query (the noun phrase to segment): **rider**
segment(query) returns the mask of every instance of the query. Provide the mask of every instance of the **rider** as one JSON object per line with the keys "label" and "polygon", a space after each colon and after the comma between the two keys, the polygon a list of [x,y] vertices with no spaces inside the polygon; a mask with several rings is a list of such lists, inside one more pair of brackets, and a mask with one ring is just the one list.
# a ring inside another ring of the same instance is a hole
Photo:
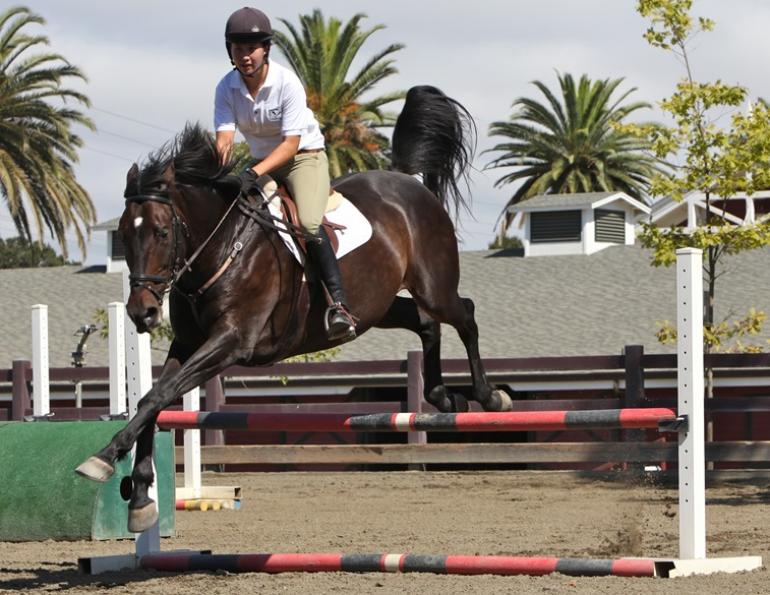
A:
{"label": "rider", "polygon": [[306,93],[298,77],[290,70],[269,59],[272,31],[269,19],[262,11],[248,6],[233,12],[226,23],[225,36],[228,55],[235,68],[221,79],[216,88],[214,118],[217,148],[224,162],[231,155],[236,128],[245,137],[256,163],[239,175],[244,193],[257,193],[258,178],[266,174],[285,184],[296,202],[300,224],[314,239],[307,242],[307,256],[316,266],[331,297],[332,304],[327,312],[327,333],[329,340],[355,338],[355,323],[347,307],[336,256],[321,222],[328,202],[330,182],[324,138],[314,114],[307,106]]}

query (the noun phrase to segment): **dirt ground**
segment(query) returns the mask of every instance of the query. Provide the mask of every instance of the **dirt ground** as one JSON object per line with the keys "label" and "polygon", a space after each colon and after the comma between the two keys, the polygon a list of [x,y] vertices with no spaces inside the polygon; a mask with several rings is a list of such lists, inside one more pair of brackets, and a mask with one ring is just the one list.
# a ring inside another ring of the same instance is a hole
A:
{"label": "dirt ground", "polygon": [[[211,549],[215,553],[306,552],[526,555],[609,558],[625,556],[676,557],[678,550],[677,492],[646,479],[612,481],[563,473],[494,471],[490,472],[449,472],[206,474],[204,483],[211,485],[240,485],[243,489],[242,509],[235,511],[177,513],[177,537],[163,540],[163,549]],[[0,543],[0,592],[146,594],[174,595],[252,593],[363,593],[478,594],[608,593],[749,594],[770,592],[770,572],[765,569],[743,574],[671,579],[600,577],[582,578],[556,574],[544,577],[462,576],[419,574],[242,574],[214,573],[176,574],[140,571],[85,576],[78,573],[77,557],[130,553],[134,545],[129,541],[99,542]],[[707,490],[708,556],[761,555],[766,563],[770,560],[770,487],[757,483],[731,482]]]}

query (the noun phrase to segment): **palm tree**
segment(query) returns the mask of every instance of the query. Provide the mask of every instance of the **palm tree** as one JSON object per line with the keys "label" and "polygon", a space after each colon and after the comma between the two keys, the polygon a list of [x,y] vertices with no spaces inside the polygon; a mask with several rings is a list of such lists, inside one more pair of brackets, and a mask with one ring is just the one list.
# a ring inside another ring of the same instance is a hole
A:
{"label": "palm tree", "polygon": [[488,151],[502,151],[501,155],[487,164],[486,168],[516,168],[497,180],[494,186],[499,187],[516,182],[522,182],[508,201],[501,215],[502,220],[501,233],[505,232],[512,220],[508,207],[536,195],[551,193],[570,193],[620,190],[638,199],[644,199],[652,175],[661,170],[661,163],[650,153],[648,140],[614,128],[636,110],[651,107],[646,101],[620,105],[636,88],[631,88],[614,101],[611,97],[623,79],[592,81],[584,74],[576,86],[571,75],[558,75],[562,95],[561,101],[540,81],[532,82],[547,99],[546,105],[525,96],[513,102],[513,113],[508,121],[492,122],[489,135],[508,137],[509,141],[498,144]]}
{"label": "palm tree", "polygon": [[384,28],[382,24],[365,31],[358,27],[365,14],[356,14],[345,24],[335,18],[325,20],[320,10],[316,9],[311,15],[300,15],[301,33],[287,20],[280,19],[289,32],[289,36],[279,32],[274,33],[275,42],[305,86],[309,106],[316,115],[326,140],[332,178],[349,172],[383,168],[388,162],[385,154],[389,146],[388,138],[378,131],[377,127],[393,126],[396,116],[381,110],[384,105],[403,98],[405,94],[400,91],[365,100],[361,97],[373,89],[377,83],[397,72],[389,56],[405,46],[394,43],[370,57],[355,75],[349,77],[351,66],[362,46],[372,34]]}
{"label": "palm tree", "polygon": [[88,99],[81,93],[61,86],[63,80],[70,77],[86,80],[81,71],[59,55],[50,52],[30,54],[30,50],[49,43],[45,36],[25,34],[22,30],[29,25],[45,23],[44,19],[24,7],[13,7],[0,13],[0,190],[20,237],[28,241],[32,239],[30,224],[32,220],[40,242],[45,229],[58,241],[65,258],[68,254],[65,233],[72,226],[81,250],[84,254],[87,225],[95,221],[95,211],[89,196],[75,178],[72,164],[78,161],[77,149],[83,142],[72,130],[72,124],[80,124],[93,129],[91,121],[80,112],[66,105],[70,100],[89,106]]}

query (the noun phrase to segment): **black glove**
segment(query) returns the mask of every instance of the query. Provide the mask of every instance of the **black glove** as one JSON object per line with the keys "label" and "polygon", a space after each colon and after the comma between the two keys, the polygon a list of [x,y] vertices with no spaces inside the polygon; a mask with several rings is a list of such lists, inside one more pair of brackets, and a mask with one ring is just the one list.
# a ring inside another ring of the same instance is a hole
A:
{"label": "black glove", "polygon": [[241,193],[247,196],[251,194],[258,193],[258,185],[257,183],[258,177],[254,170],[250,168],[243,170],[238,176],[241,184]]}

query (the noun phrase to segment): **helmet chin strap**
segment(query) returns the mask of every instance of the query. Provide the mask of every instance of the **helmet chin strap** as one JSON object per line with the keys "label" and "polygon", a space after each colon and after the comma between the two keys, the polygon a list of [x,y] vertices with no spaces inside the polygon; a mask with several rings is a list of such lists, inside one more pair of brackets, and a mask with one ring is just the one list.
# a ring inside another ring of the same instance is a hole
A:
{"label": "helmet chin strap", "polygon": [[263,60],[263,63],[251,74],[245,74],[241,72],[241,75],[246,77],[249,78],[257,78],[262,75],[261,74],[263,70],[267,65],[267,60]]}
{"label": "helmet chin strap", "polygon": [[[253,74],[245,74],[239,70],[241,75],[247,78],[254,78],[260,76],[264,68],[268,65],[269,61],[269,52],[266,52],[263,59],[262,64],[257,68]],[[231,59],[231,64],[237,69],[235,62]]]}

